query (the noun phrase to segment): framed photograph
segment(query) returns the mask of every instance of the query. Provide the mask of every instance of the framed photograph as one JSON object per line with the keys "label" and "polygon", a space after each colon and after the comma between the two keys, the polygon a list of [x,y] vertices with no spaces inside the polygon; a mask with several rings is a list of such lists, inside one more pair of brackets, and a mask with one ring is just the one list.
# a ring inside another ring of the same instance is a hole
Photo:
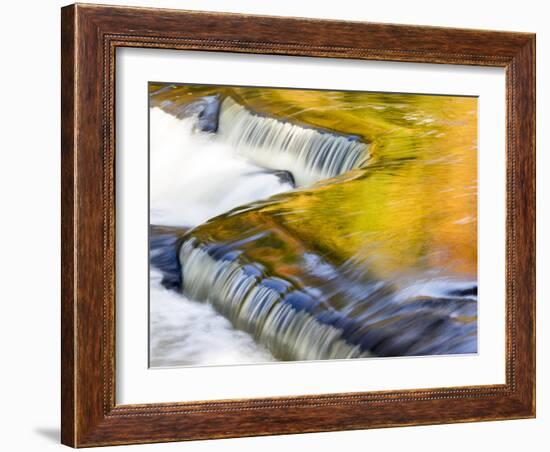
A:
{"label": "framed photograph", "polygon": [[535,417],[535,38],[534,34],[77,4],[62,10],[62,443],[77,447],[524,418]]}

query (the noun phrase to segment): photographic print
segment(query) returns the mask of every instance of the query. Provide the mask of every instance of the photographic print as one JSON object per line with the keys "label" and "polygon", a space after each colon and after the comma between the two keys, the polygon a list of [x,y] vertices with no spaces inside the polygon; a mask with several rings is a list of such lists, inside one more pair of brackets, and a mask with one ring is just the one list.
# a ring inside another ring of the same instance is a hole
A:
{"label": "photographic print", "polygon": [[389,93],[149,82],[149,367],[231,365],[289,361],[469,354],[477,353],[477,189],[478,98],[474,97],[404,93]]}
{"label": "photographic print", "polygon": [[536,35],[529,33],[330,20],[77,4],[61,8],[61,443],[74,447],[87,447],[529,418],[536,416],[536,251],[535,102]]}

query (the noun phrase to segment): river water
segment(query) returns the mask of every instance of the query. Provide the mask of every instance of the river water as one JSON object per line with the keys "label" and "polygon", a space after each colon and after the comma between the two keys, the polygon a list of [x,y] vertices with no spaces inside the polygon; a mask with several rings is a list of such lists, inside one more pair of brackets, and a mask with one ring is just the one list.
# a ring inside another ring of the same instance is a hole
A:
{"label": "river water", "polygon": [[269,361],[465,353],[477,352],[477,100],[461,97],[169,85],[150,86],[150,224],[169,228],[151,228],[150,366],[241,364]]}

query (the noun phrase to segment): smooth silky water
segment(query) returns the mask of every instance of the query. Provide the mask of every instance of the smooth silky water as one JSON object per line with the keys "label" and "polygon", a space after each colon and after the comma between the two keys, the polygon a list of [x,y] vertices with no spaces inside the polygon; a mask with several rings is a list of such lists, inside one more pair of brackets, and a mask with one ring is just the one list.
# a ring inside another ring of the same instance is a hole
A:
{"label": "smooth silky water", "polygon": [[465,97],[168,85],[150,85],[150,215],[151,221],[150,366],[234,364],[273,361],[469,353],[477,352],[477,99]]}

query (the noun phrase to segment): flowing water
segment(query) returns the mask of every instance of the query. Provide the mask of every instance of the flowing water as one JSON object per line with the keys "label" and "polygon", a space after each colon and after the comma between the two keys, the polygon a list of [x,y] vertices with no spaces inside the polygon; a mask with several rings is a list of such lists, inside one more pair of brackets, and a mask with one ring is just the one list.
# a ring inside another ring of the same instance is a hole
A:
{"label": "flowing water", "polygon": [[235,102],[231,97],[226,97],[221,104],[217,134],[219,139],[227,143],[241,155],[263,167],[275,170],[285,170],[290,173],[298,186],[308,186],[323,179],[330,178],[351,170],[365,163],[368,157],[367,145],[352,136],[337,135],[333,132],[321,131],[311,128],[307,128],[252,113],[244,107]]}
{"label": "flowing water", "polygon": [[152,85],[150,119],[150,193],[151,215],[151,232],[151,366],[222,364],[268,361],[464,353],[477,351],[477,160],[476,99],[458,97],[246,88]]}
{"label": "flowing water", "polygon": [[150,139],[150,224],[192,227],[235,207],[291,189],[293,185],[276,174],[239,157],[234,148],[209,134],[195,133],[196,120],[194,117],[179,119],[155,107],[150,113],[151,132]]}

